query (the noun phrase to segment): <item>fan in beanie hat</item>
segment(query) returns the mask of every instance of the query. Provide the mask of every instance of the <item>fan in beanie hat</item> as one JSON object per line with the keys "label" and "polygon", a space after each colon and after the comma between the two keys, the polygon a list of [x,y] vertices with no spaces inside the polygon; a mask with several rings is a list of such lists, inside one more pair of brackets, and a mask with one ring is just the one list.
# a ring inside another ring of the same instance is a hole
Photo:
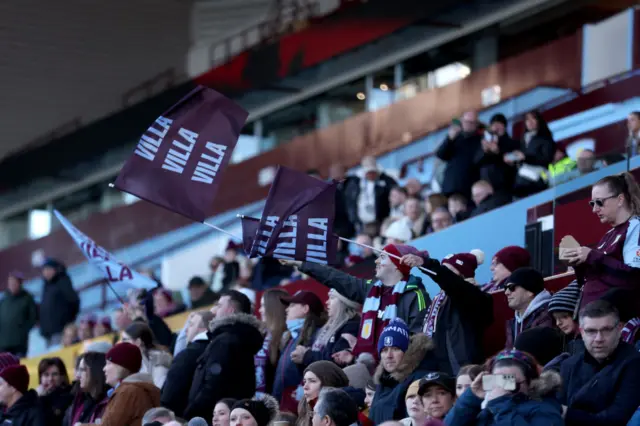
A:
{"label": "fan in beanie hat", "polygon": [[580,295],[580,288],[577,281],[573,281],[568,285],[551,296],[548,306],[548,311],[554,318],[557,326],[565,335],[573,334],[577,329],[578,324],[574,320],[574,316],[578,303]]}
{"label": "fan in beanie hat", "polygon": [[121,342],[116,345],[107,352],[106,357],[107,361],[124,368],[132,374],[139,372],[142,366],[142,355],[140,350],[136,345],[126,342]]}
{"label": "fan in beanie hat", "polygon": [[461,276],[466,280],[475,284],[475,274],[477,267],[484,262],[484,252],[478,249],[474,249],[469,253],[452,254],[445,257],[441,263],[454,271],[457,274]]}
{"label": "fan in beanie hat", "polygon": [[395,318],[385,327],[378,341],[377,349],[379,356],[385,347],[395,347],[404,352],[408,350],[410,342],[409,330],[407,325],[401,318]]}
{"label": "fan in beanie hat", "polygon": [[507,279],[511,273],[520,268],[529,267],[531,256],[527,250],[518,246],[506,246],[495,254],[493,259],[492,270],[493,276],[491,281],[483,287],[483,291],[488,292],[493,292],[502,289]]}
{"label": "fan in beanie hat", "polygon": [[263,394],[258,398],[240,400],[233,405],[230,417],[232,423],[236,423],[238,417],[248,414],[253,418],[258,426],[267,426],[277,417],[279,410],[279,405],[276,399],[267,394]]}
{"label": "fan in beanie hat", "polygon": [[387,244],[383,249],[383,251],[390,255],[389,259],[396,267],[402,274],[404,279],[407,280],[410,274],[412,267],[401,262],[401,258],[405,255],[410,254],[416,255],[423,258],[429,257],[428,251],[420,251],[413,247],[408,245],[400,244]]}
{"label": "fan in beanie hat", "polygon": [[520,287],[536,295],[540,293],[544,290],[544,279],[540,273],[534,268],[527,267],[525,268],[520,268],[513,272],[507,280],[506,288]]}
{"label": "fan in beanie hat", "polygon": [[4,368],[0,371],[0,378],[4,380],[7,384],[15,389],[22,394],[28,393],[30,377],[27,368],[23,365],[11,365]]}

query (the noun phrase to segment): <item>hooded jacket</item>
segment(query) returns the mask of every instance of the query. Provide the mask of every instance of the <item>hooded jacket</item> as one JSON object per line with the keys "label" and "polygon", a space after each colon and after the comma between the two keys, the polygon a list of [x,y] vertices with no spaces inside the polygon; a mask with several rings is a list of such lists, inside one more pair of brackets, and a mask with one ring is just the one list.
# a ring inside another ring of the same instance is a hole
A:
{"label": "hooded jacket", "polygon": [[534,297],[522,316],[515,312],[514,318],[507,321],[506,326],[506,349],[513,349],[514,345],[515,339],[519,334],[526,330],[537,327],[554,327],[553,317],[549,313],[547,309],[548,303],[551,299],[551,295],[547,290],[543,290]]}
{"label": "hooded jacket", "polygon": [[532,381],[528,395],[521,393],[504,395],[489,401],[483,410],[481,407],[483,400],[479,398],[469,389],[464,392],[446,416],[445,421],[446,426],[563,426],[562,407],[553,394],[561,385],[561,378],[557,372],[543,372],[540,378]]}
{"label": "hooded jacket", "polygon": [[102,417],[100,426],[142,426],[142,418],[149,409],[160,406],[160,391],[153,383],[152,377],[146,373],[136,373],[125,378],[115,389],[113,393],[110,397]]}
{"label": "hooded jacket", "polygon": [[369,418],[376,424],[380,424],[386,421],[399,420],[407,417],[405,398],[406,391],[412,382],[421,378],[429,372],[438,371],[438,363],[433,352],[434,344],[425,334],[415,334],[411,339],[409,346],[396,370],[392,373],[388,373],[380,362],[373,379],[376,384],[376,393],[369,412]]}
{"label": "hooded jacket", "polygon": [[39,401],[37,393],[33,390],[29,390],[12,406],[5,412],[0,415],[0,426],[43,426],[47,424],[44,413]]}
{"label": "hooded jacket", "polygon": [[79,311],[80,305],[80,300],[74,288],[64,265],[58,263],[56,267],[58,272],[50,281],[44,280],[44,285],[41,298],[40,311],[40,333],[46,339],[61,333],[66,325],[75,321]]}
{"label": "hooded jacket", "polygon": [[255,316],[241,313],[232,315],[210,322],[209,343],[205,351],[198,359],[190,391],[188,404],[184,414],[185,418],[201,417],[210,419],[213,407],[222,398],[246,399],[254,395],[256,388],[254,357],[261,347],[264,339],[264,326]]}

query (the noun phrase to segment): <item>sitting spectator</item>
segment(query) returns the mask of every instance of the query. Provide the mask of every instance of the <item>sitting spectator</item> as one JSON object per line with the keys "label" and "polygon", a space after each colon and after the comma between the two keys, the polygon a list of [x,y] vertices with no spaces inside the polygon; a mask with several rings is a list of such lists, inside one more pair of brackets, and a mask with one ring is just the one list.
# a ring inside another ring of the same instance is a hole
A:
{"label": "sitting spectator", "polygon": [[172,294],[169,290],[162,288],[157,288],[153,293],[154,311],[160,318],[164,318],[185,311],[185,306],[181,304],[175,302]]}
{"label": "sitting spectator", "polygon": [[550,327],[535,327],[524,331],[517,336],[514,343],[514,348],[523,352],[527,352],[535,358],[538,363],[548,369],[547,365],[563,353],[564,347],[564,335],[560,330]]}
{"label": "sitting spectator", "polygon": [[397,220],[390,224],[387,228],[382,234],[385,239],[385,244],[405,244],[414,239],[414,234],[410,226],[407,221],[400,219],[402,220]]}
{"label": "sitting spectator", "polygon": [[144,414],[142,421],[142,425],[153,424],[153,421],[163,425],[170,422],[175,420],[175,415],[172,411],[162,407],[157,407],[149,410]]}
{"label": "sitting spectator", "polygon": [[542,116],[538,111],[531,111],[525,115],[525,123],[526,131],[521,144],[521,149],[504,155],[504,159],[505,163],[512,166],[517,169],[517,174],[514,189],[514,195],[521,198],[541,191],[547,188],[547,183],[544,179],[547,169],[554,159],[556,145],[551,132],[546,122]]}
{"label": "sitting spectator", "polygon": [[455,383],[455,379],[447,374],[442,372],[430,372],[419,381],[419,395],[422,399],[423,406],[428,419],[433,420],[442,421],[453,406],[456,400]]}
{"label": "sitting spectator", "polygon": [[11,365],[0,370],[0,403],[5,409],[0,412],[0,424],[4,425],[27,426],[41,426],[48,425],[45,415],[39,402],[37,393],[33,390],[29,390],[29,374],[27,368],[22,365]]}
{"label": "sitting spectator", "polygon": [[351,355],[351,344],[342,336],[347,335],[357,336],[360,323],[360,318],[359,313],[362,309],[362,305],[352,301],[344,296],[334,289],[330,289],[327,304],[327,310],[328,320],[324,326],[320,329],[311,347],[300,346],[294,351],[297,359],[301,351],[303,355],[301,365],[308,366],[313,363],[321,360],[334,361],[340,365],[347,365],[351,363],[351,360],[345,360],[343,357]]}
{"label": "sitting spectator", "polygon": [[407,410],[408,417],[404,418],[401,422],[404,426],[423,426],[427,420],[427,414],[421,398],[418,392],[420,380],[416,380],[408,387],[405,397],[405,403]]}
{"label": "sitting spectator", "polygon": [[224,398],[217,403],[214,408],[213,413],[212,422],[212,426],[230,426],[230,415],[231,411],[237,400],[230,398]]}
{"label": "sitting spectator", "polygon": [[515,340],[519,334],[526,330],[537,327],[553,327],[553,321],[547,310],[547,305],[552,295],[544,288],[544,280],[541,274],[536,270],[532,268],[520,268],[511,274],[507,281],[505,288],[505,294],[507,298],[508,305],[514,312],[514,318],[507,321],[506,326],[506,349],[513,349]]}
{"label": "sitting spectator", "polygon": [[482,180],[475,183],[472,187],[472,197],[476,206],[470,214],[470,217],[475,217],[482,214],[510,203],[512,201],[511,197],[502,193],[495,193],[491,184],[486,181]]}
{"label": "sitting spectator", "polygon": [[548,305],[548,311],[554,318],[556,327],[564,334],[565,338],[564,351],[572,355],[582,350],[584,346],[581,340],[579,330],[579,325],[574,319],[574,315],[580,295],[580,288],[577,281],[574,281],[566,287],[553,294]]}
{"label": "sitting spectator", "polygon": [[355,241],[358,244],[351,244],[349,248],[350,257],[357,257],[357,261],[355,258],[353,263],[360,263],[368,261],[375,259],[375,254],[373,250],[368,247],[373,247],[373,240],[369,235],[365,234],[360,234],[356,236]]}
{"label": "sitting spectator", "polygon": [[37,307],[32,295],[22,288],[24,277],[20,272],[11,272],[8,277],[7,286],[4,296],[0,302],[0,352],[10,352],[19,357],[26,357],[28,350],[29,332],[36,324],[38,314]]}
{"label": "sitting spectator", "polygon": [[471,385],[475,379],[482,371],[482,367],[479,365],[470,364],[462,367],[459,371],[456,380],[456,398],[459,398]]}
{"label": "sitting spectator", "polygon": [[441,208],[445,208],[448,209],[448,198],[442,194],[438,193],[435,193],[428,196],[425,201],[425,211],[429,217],[430,217],[433,212]]}
{"label": "sitting spectator", "polygon": [[254,367],[254,357],[260,349],[264,340],[262,324],[251,313],[251,303],[245,295],[231,289],[219,299],[215,315],[216,319],[209,324],[209,344],[198,361],[189,393],[188,405],[184,413],[185,418],[201,417],[209,419],[213,406],[224,397],[240,399],[255,395],[256,383]]}
{"label": "sitting spectator", "polygon": [[[445,419],[445,423],[449,426],[529,425],[536,426],[564,426],[561,406],[553,395],[562,383],[556,372],[546,372],[539,374],[540,367],[534,358],[518,350],[502,351],[489,362],[489,371],[494,377],[489,390],[485,390],[486,386],[483,382],[484,373],[478,375],[469,389],[463,393]],[[515,377],[514,387],[507,383],[494,380],[505,375]]]}
{"label": "sitting spectator", "polygon": [[619,288],[614,288],[606,292],[600,300],[606,300],[617,309],[620,317],[620,321],[622,325],[621,340],[637,347],[640,345],[640,318],[638,314],[636,301],[633,292]]}
{"label": "sitting spectator", "polygon": [[257,426],[269,426],[276,416],[279,410],[277,401],[272,397],[268,395],[264,395],[256,399],[244,399],[235,403],[230,414],[230,426],[242,426],[246,425]]}
{"label": "sitting spectator", "polygon": [[314,407],[316,406],[321,389],[326,387],[339,388],[347,387],[348,383],[348,379],[344,372],[335,363],[328,361],[317,361],[308,366],[305,370],[303,376],[303,397],[298,407],[298,415],[297,426],[311,426],[314,413]]}
{"label": "sitting spectator", "polygon": [[189,281],[188,287],[190,298],[190,303],[191,309],[198,309],[210,306],[214,304],[218,297],[211,289],[202,278],[198,276],[194,276]]}
{"label": "sitting spectator", "polygon": [[449,227],[453,224],[453,218],[449,212],[445,207],[435,209],[431,214],[430,217],[431,228],[430,226],[430,232],[436,232],[440,231]]}
{"label": "sitting spectator", "polygon": [[69,323],[64,328],[61,342],[63,347],[67,347],[75,344],[81,342],[78,338],[78,326],[74,323]]}
{"label": "sitting spectator", "polygon": [[482,291],[490,293],[504,289],[505,282],[515,270],[530,266],[530,253],[525,249],[518,246],[507,246],[496,253],[493,258],[490,268],[492,275],[492,280],[483,286]]}
{"label": "sitting spectator", "polygon": [[410,339],[408,326],[400,318],[396,318],[384,329],[377,344],[380,361],[375,376],[377,386],[374,398],[370,408],[369,417],[376,425],[389,420],[399,420],[406,417],[406,409],[404,397],[410,384],[419,379],[429,372],[437,369],[437,363],[430,353],[433,349],[433,342],[423,334],[415,334]]}
{"label": "sitting spectator", "polygon": [[470,217],[470,213],[467,198],[460,194],[452,194],[448,199],[448,208],[449,212],[453,218],[455,223],[463,221]]}
{"label": "sitting spectator", "polygon": [[404,217],[398,220],[404,221],[411,229],[414,236],[418,237],[423,235],[427,232],[429,225],[428,217],[422,206],[420,199],[413,197],[408,197],[404,205]]}
{"label": "sitting spectator", "polygon": [[150,374],[153,378],[153,382],[158,388],[162,388],[166,379],[172,359],[171,354],[161,349],[156,345],[153,333],[147,324],[142,322],[135,322],[122,332],[122,341],[132,343],[140,349],[142,356],[142,366],[139,372]]}
{"label": "sitting spectator", "polygon": [[549,181],[551,185],[557,185],[577,177],[580,173],[577,167],[577,163],[567,155],[566,151],[562,146],[556,145],[553,163],[548,166]]}
{"label": "sitting spectator", "polygon": [[330,267],[314,263],[294,261],[280,261],[284,263],[298,266],[299,270],[331,288],[335,288],[338,292],[354,302],[363,304],[362,320],[357,337],[358,339],[353,355],[357,356],[361,353],[367,353],[377,356],[376,350],[378,339],[384,328],[389,322],[396,317],[400,318],[409,325],[411,332],[419,332],[422,328],[422,317],[421,312],[427,308],[429,301],[428,296],[420,278],[410,275],[411,267],[398,259],[408,254],[413,254],[419,256],[428,256],[427,252],[421,252],[410,246],[404,245],[387,245],[376,262],[376,277],[378,281],[372,284],[370,281],[353,277],[343,272]]}
{"label": "sitting spectator", "polygon": [[421,198],[422,186],[421,182],[415,178],[410,178],[406,180],[404,188],[405,193],[408,197],[412,197]]}
{"label": "sitting spectator", "polygon": [[44,282],[41,298],[40,309],[40,333],[46,340],[48,348],[61,342],[62,334],[64,328],[67,324],[75,322],[80,306],[80,300],[73,286],[65,266],[61,263],[53,259],[47,259],[42,267],[42,274]]}
{"label": "sitting spectator", "polygon": [[218,290],[222,288],[222,276],[221,269],[224,262],[223,258],[219,256],[214,256],[209,263],[209,267],[210,273],[208,277],[207,283],[210,288],[218,289]]}
{"label": "sitting spectator", "polygon": [[477,114],[474,110],[464,113],[461,121],[454,120],[449,128],[447,136],[436,152],[437,157],[447,162],[442,189],[442,193],[447,196],[458,193],[469,197],[472,184],[478,180],[479,174],[474,162],[475,156],[481,145],[481,136],[478,131],[478,125]]}
{"label": "sitting spectator", "polygon": [[113,311],[115,329],[119,331],[125,330],[133,321],[131,317],[126,309],[122,307],[118,307]]}
{"label": "sitting spectator", "polygon": [[427,274],[441,289],[425,313],[422,332],[435,341],[435,353],[439,363],[438,371],[442,371],[453,375],[457,374],[462,365],[481,362],[485,359],[483,352],[483,334],[493,321],[493,299],[476,285],[475,278],[476,268],[484,261],[484,253],[478,249],[471,252],[446,256],[440,264],[437,259],[415,257],[406,261],[416,261],[410,266],[424,266],[435,274]]}
{"label": "sitting spectator", "polygon": [[640,141],[640,111],[633,111],[628,115],[627,122],[628,135],[627,142],[628,145],[631,149],[631,155],[637,155],[640,151],[639,147]]}
{"label": "sitting spectator", "polygon": [[350,426],[356,423],[358,418],[358,412],[356,404],[344,390],[324,388],[321,392],[314,410],[312,426]]}
{"label": "sitting spectator", "polygon": [[201,311],[191,315],[187,321],[186,336],[187,346],[176,355],[167,372],[161,395],[161,405],[172,410],[180,416],[182,416],[188,404],[188,397],[191,386],[191,382],[193,378],[198,364],[198,360],[203,354],[209,343],[207,333],[210,322],[215,318],[210,311]]}
{"label": "sitting spectator", "polygon": [[87,315],[82,318],[81,319],[78,326],[78,341],[82,341],[92,339],[94,334],[94,328],[96,324],[97,320],[95,315]]}
{"label": "sitting spectator", "polygon": [[46,422],[47,426],[61,426],[64,418],[65,412],[72,402],[73,398],[66,368],[64,363],[60,358],[54,357],[52,358],[43,358],[40,362],[38,367],[39,381],[37,392],[40,398],[40,403],[45,414]]}
{"label": "sitting spectator", "polygon": [[520,144],[511,138],[507,132],[507,122],[506,117],[502,114],[495,114],[490,121],[490,129],[486,131],[482,140],[480,149],[476,152],[475,159],[475,164],[479,169],[480,179],[489,183],[495,191],[510,193],[514,185],[515,177],[515,172],[512,167],[506,164],[504,160],[504,155],[520,149]]}
{"label": "sitting spectator", "polygon": [[[406,189],[399,186],[396,186],[391,189],[389,196],[390,211],[389,218],[400,219],[404,214],[404,204],[408,197],[408,192]],[[417,194],[412,194],[413,197]]]}
{"label": "sitting spectator", "polygon": [[585,307],[580,313],[581,332],[585,347],[585,351],[572,356],[562,363],[561,370],[563,385],[561,401],[565,406],[565,421],[567,426],[579,425],[583,426],[600,425],[625,425],[631,418],[634,412],[640,405],[640,356],[633,346],[620,340],[621,326],[618,311],[607,301],[594,301]]}
{"label": "sitting spectator", "polygon": [[594,151],[590,149],[584,149],[579,152],[577,159],[577,166],[580,174],[584,175],[592,172],[596,170],[596,156]]}
{"label": "sitting spectator", "polygon": [[112,332],[111,321],[110,317],[107,316],[100,319],[96,324],[93,330],[94,335],[93,336],[94,338],[104,336]]}
{"label": "sitting spectator", "polygon": [[64,425],[74,426],[79,423],[99,423],[108,402],[107,392],[109,388],[105,380],[105,376],[103,371],[106,364],[106,358],[105,354],[94,352],[86,352],[80,359],[76,373],[79,377],[78,384],[78,388],[71,406],[65,417]]}
{"label": "sitting spectator", "polygon": [[286,290],[279,288],[273,288],[265,291],[262,296],[259,313],[262,320],[266,327],[266,333],[262,348],[255,357],[256,383],[256,391],[262,393],[272,393],[274,379],[277,364],[280,357],[282,343],[284,334],[287,330],[286,319],[286,302],[290,297]]}
{"label": "sitting spectator", "polygon": [[134,322],[143,322],[147,324],[151,330],[155,339],[156,343],[167,348],[171,346],[173,341],[173,334],[164,320],[157,315],[156,316],[153,297],[153,292],[145,290],[136,291],[132,298],[132,303],[129,308]]}
{"label": "sitting spectator", "polygon": [[106,355],[106,364],[104,370],[106,383],[112,387],[107,405],[99,424],[106,426],[140,425],[144,415],[149,409],[160,406],[160,390],[153,384],[151,376],[146,373],[139,373],[142,363],[142,355],[138,347],[128,342],[123,342],[114,346]]}

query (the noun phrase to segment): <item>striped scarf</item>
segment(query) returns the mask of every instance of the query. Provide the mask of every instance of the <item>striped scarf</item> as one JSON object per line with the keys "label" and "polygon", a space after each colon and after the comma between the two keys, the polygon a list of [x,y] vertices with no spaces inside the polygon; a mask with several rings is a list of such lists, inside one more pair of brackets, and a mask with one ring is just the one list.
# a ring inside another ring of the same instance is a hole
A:
{"label": "striped scarf", "polygon": [[444,291],[440,291],[437,296],[433,300],[425,317],[423,325],[423,333],[432,338],[436,331],[438,315],[441,307],[444,303],[446,299],[446,294]]}
{"label": "striped scarf", "polygon": [[353,351],[356,356],[362,353],[371,353],[377,360],[377,344],[379,336],[391,320],[397,317],[397,305],[402,295],[405,291],[407,285],[407,281],[399,281],[393,288],[392,293],[384,292],[383,282],[377,281],[371,288],[363,306],[361,325],[356,346]]}
{"label": "striped scarf", "polygon": [[637,333],[640,328],[640,318],[636,317],[627,322],[623,328],[621,334],[621,340],[627,343],[631,344],[635,344],[635,337]]}

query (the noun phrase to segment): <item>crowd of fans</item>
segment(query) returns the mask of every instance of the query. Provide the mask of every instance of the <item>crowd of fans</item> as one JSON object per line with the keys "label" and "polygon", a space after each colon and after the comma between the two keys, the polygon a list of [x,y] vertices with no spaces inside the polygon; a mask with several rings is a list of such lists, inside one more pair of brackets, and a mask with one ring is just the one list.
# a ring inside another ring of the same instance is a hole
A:
{"label": "crowd of fans", "polygon": [[[187,303],[158,284],[155,290],[130,292],[127,303],[107,318],[78,317],[79,301],[63,264],[48,259],[41,268],[44,284],[40,308],[22,287],[23,275],[12,272],[0,309],[0,425],[151,425],[266,426],[272,424],[335,426],[397,424],[416,426],[535,425],[640,425],[640,347],[640,295],[635,284],[640,277],[640,189],[630,173],[604,178],[592,186],[592,210],[610,229],[595,248],[581,247],[564,250],[563,257],[577,278],[565,288],[551,295],[524,247],[508,246],[491,257],[492,281],[477,283],[474,274],[486,255],[478,249],[437,259],[406,244],[412,239],[433,232],[546,188],[560,169],[570,170],[540,113],[526,114],[526,134],[522,143],[509,138],[504,117],[496,114],[485,130],[471,111],[454,121],[436,155],[447,162],[441,193],[427,193],[420,182],[410,178],[402,187],[370,157],[363,159],[361,173],[347,176],[341,165],[332,166],[330,178],[340,180],[336,202],[336,233],[353,237],[358,244],[342,246],[339,269],[315,263],[270,259],[250,260],[231,242],[223,256],[211,259],[211,276],[191,278]],[[43,358],[38,368],[38,389],[29,389],[29,372],[18,360],[27,353],[28,334],[38,321],[48,345],[67,345],[114,333],[114,341],[92,341],[71,367],[57,358]],[[494,322],[494,293],[503,293],[514,316],[505,323],[504,351],[487,354],[483,335]],[[312,291],[286,292],[286,284],[307,276],[331,288],[326,304]],[[348,275],[341,267],[365,263],[375,264],[375,279],[367,280]],[[172,333],[162,318],[184,311],[188,305],[193,311],[178,334]],[[418,267],[441,289],[431,300],[421,279],[410,273]],[[583,151],[576,165],[582,174],[594,169],[596,164]],[[629,118],[630,139],[640,134],[640,117],[634,112]],[[265,289],[259,301],[255,292]]]}

